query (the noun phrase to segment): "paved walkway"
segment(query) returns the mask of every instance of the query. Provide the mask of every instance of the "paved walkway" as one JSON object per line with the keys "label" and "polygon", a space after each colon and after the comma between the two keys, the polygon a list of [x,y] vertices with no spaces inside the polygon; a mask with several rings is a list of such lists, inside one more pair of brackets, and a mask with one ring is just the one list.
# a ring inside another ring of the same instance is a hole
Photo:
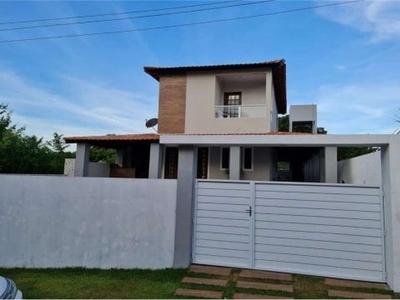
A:
{"label": "paved walkway", "polygon": [[230,268],[199,265],[192,265],[187,274],[183,279],[179,287],[175,292],[175,297],[180,298],[247,299],[283,299],[306,298],[338,298],[379,299],[392,299],[392,293],[386,284],[374,283],[357,281],[315,277],[263,271]]}

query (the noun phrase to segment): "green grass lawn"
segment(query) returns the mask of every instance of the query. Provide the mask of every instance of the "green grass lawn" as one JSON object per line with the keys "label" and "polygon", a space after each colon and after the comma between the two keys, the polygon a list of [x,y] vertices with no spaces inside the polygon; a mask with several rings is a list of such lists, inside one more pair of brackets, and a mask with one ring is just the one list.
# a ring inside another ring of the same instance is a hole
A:
{"label": "green grass lawn", "polygon": [[45,298],[98,298],[96,299],[104,298],[171,298],[176,288],[188,270],[186,269],[143,270],[139,269],[128,270],[116,269],[107,270],[76,268],[54,269],[0,269],[0,275],[8,277],[12,279],[23,293],[24,298],[34,298],[38,299]]}

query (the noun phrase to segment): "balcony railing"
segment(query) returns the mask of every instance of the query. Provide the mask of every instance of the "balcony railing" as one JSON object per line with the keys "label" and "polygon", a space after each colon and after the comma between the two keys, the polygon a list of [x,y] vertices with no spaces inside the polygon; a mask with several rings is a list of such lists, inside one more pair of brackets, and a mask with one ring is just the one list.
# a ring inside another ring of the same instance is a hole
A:
{"label": "balcony railing", "polygon": [[266,105],[216,105],[215,108],[215,117],[218,118],[262,118],[267,116],[267,109]]}

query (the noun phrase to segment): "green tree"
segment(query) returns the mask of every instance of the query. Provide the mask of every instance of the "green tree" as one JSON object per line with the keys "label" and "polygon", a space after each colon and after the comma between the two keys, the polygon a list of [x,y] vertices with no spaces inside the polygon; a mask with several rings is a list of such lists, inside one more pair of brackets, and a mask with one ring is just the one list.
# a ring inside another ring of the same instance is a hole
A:
{"label": "green tree", "polygon": [[52,141],[49,141],[45,144],[48,146],[55,152],[60,153],[64,153],[64,150],[70,146],[68,145],[67,145],[64,139],[63,134],[59,134],[56,132],[54,132]]}
{"label": "green tree", "polygon": [[[0,104],[0,173],[12,173],[35,174],[62,174],[64,166],[64,158],[74,156],[71,152],[64,153],[65,146],[62,142],[62,135],[55,133],[53,143],[43,142],[43,138],[39,138],[34,135],[30,136],[25,133],[25,127],[17,128],[17,126],[12,124],[11,118],[11,114],[6,104]],[[54,152],[49,147],[50,143],[54,146]]]}
{"label": "green tree", "polygon": [[92,146],[90,150],[89,161],[94,162],[111,163],[109,164],[115,163],[116,157],[116,151],[115,149],[111,149],[93,146]]}
{"label": "green tree", "polygon": [[278,131],[287,132],[289,132],[289,115],[278,116]]}

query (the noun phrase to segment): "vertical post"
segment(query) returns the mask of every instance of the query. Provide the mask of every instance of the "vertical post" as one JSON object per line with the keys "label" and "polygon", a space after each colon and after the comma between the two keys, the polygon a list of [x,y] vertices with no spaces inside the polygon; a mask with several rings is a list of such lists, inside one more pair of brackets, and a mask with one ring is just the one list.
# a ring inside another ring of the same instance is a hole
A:
{"label": "vertical post", "polygon": [[87,177],[88,175],[89,161],[90,148],[90,144],[88,143],[78,143],[76,152],[75,165],[74,176],[79,177]]}
{"label": "vertical post", "polygon": [[150,150],[149,171],[149,178],[153,178],[158,179],[156,178],[161,178],[162,156],[162,146],[158,143],[151,143],[150,146]]}
{"label": "vertical post", "polygon": [[400,183],[400,171],[398,167],[400,159],[400,135],[393,135],[391,137],[389,145],[381,147],[381,158],[382,180],[382,184],[384,204],[385,228],[386,233],[385,240],[385,252],[387,279],[389,286],[396,292],[400,292],[400,241],[398,237],[400,236]]}
{"label": "vertical post", "polygon": [[325,173],[325,182],[328,183],[337,183],[337,147],[325,147],[325,169],[324,167]]}
{"label": "vertical post", "polygon": [[240,147],[238,146],[231,146],[230,149],[229,168],[229,179],[232,180],[240,180],[241,158],[240,160]]}
{"label": "vertical post", "polygon": [[193,230],[192,226],[193,210],[193,201],[194,197],[193,188],[194,181],[196,176],[197,150],[194,146],[179,146],[178,168],[176,212],[175,237],[174,258],[173,267],[176,268],[187,267],[191,261],[192,237]]}

